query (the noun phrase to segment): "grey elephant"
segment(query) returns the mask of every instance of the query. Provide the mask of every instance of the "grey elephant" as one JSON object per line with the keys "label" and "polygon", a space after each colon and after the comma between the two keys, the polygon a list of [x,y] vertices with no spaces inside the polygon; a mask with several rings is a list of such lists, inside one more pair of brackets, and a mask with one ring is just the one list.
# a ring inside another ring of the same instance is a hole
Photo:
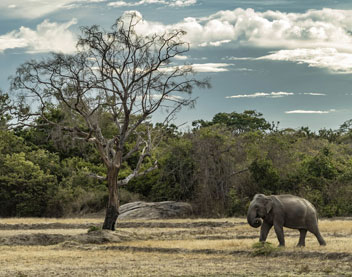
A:
{"label": "grey elephant", "polygon": [[275,195],[267,196],[263,194],[256,194],[251,202],[248,211],[247,220],[251,227],[257,228],[261,226],[260,237],[260,242],[265,242],[268,234],[273,225],[280,245],[281,246],[285,246],[283,227],[298,229],[300,232],[300,237],[297,246],[305,246],[305,239],[307,231],[309,231],[315,235],[320,245],[326,245],[325,241],[321,235],[318,226],[318,221],[316,209],[314,207],[308,200],[292,195]]}

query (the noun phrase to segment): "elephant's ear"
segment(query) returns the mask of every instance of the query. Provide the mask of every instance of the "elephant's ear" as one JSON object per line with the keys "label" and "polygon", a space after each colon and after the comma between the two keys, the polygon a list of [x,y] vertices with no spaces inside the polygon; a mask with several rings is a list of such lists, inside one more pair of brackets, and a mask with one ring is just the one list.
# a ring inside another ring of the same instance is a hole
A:
{"label": "elephant's ear", "polygon": [[273,202],[272,199],[269,198],[267,201],[266,205],[265,206],[267,214],[270,212],[273,206]]}

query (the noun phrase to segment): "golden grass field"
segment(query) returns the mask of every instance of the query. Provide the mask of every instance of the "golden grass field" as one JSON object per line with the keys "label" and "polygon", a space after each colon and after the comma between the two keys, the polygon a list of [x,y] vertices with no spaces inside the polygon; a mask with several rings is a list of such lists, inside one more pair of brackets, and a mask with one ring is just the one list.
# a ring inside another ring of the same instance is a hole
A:
{"label": "golden grass field", "polygon": [[[86,232],[91,225],[101,225],[102,218],[67,219],[17,218],[15,219],[0,219],[0,276],[352,276],[352,220],[321,220],[319,224],[321,232],[327,243],[327,247],[320,247],[315,237],[308,232],[305,249],[295,247],[300,233],[296,230],[285,229],[286,247],[265,255],[255,256],[255,250],[251,247],[258,241],[259,230],[250,227],[243,218],[209,219],[147,220],[119,221],[116,232],[102,231]],[[278,243],[274,231],[271,230],[268,240],[276,247]]]}

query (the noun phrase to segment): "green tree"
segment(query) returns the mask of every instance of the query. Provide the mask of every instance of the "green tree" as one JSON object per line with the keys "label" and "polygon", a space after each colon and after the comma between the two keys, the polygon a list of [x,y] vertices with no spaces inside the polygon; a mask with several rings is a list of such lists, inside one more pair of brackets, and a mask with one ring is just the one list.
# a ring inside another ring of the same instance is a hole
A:
{"label": "green tree", "polygon": [[222,124],[228,127],[232,132],[236,134],[240,134],[246,132],[254,131],[258,130],[263,131],[274,130],[275,125],[268,122],[263,118],[263,114],[252,110],[246,110],[242,113],[233,112],[231,113],[220,113],[216,114],[210,122],[202,120],[198,120],[193,122],[193,126],[197,126],[204,127],[213,125],[218,124]]}
{"label": "green tree", "polygon": [[279,189],[279,182],[280,178],[278,173],[277,171],[273,166],[271,161],[266,159],[264,160],[257,160],[253,161],[249,168],[251,174],[254,181],[257,185],[257,192],[255,193],[273,194],[277,194]]}
{"label": "green tree", "polygon": [[57,185],[57,181],[55,176],[44,172],[40,167],[27,159],[26,154],[22,152],[22,153],[7,154],[2,161],[0,177],[0,200],[3,216],[42,216],[46,211],[46,205],[54,190]]}

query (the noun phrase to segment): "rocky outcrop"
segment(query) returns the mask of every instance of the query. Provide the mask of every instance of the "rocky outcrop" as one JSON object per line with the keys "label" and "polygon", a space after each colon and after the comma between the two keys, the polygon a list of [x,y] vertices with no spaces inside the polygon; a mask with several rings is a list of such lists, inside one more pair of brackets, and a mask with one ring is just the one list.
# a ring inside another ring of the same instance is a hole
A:
{"label": "rocky outcrop", "polygon": [[121,206],[120,205],[119,214],[120,212],[119,219],[136,219],[140,218],[147,219],[156,219],[179,218],[184,218],[192,216],[192,207],[189,203],[172,201],[156,202],[145,202],[139,201],[125,204]]}

